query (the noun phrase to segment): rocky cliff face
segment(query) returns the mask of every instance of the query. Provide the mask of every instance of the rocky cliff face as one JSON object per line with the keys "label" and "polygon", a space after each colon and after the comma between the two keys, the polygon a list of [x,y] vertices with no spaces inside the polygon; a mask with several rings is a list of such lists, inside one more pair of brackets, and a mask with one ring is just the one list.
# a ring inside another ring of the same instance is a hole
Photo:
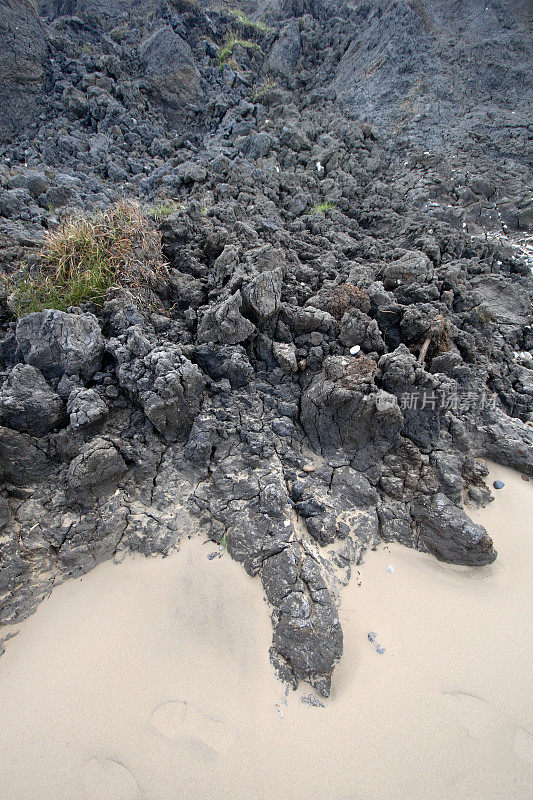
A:
{"label": "rocky cliff face", "polygon": [[531,144],[527,8],[515,2],[444,2],[342,3],[291,0],[248,3],[238,19],[229,8],[188,0],[128,3],[117,0],[41,0],[36,11],[29,3],[0,3],[0,66],[8,111],[0,121],[0,266],[10,276],[24,259],[31,265],[44,236],[68,214],[87,214],[127,196],[141,204],[157,226],[165,268],[147,292],[118,289],[102,305],[47,310],[15,319],[6,298],[1,305],[0,468],[0,587],[3,623],[28,615],[53,584],[129,549],[162,554],[199,528],[261,581],[272,609],[272,659],[286,681],[308,680],[326,695],[343,646],[337,595],[368,548],[392,538],[455,563],[483,565],[497,556],[486,530],[470,522],[462,502],[487,502],[485,456],[533,475],[532,286],[527,233],[532,224],[527,151]]}

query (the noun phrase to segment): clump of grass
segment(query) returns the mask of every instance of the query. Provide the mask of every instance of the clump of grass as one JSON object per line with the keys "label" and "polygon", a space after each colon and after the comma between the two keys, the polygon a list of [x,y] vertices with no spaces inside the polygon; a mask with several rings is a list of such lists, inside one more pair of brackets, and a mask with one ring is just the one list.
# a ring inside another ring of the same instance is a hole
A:
{"label": "clump of grass", "polygon": [[241,71],[237,62],[235,58],[231,57],[225,62],[227,66],[229,66],[234,72],[238,72],[241,73]]}
{"label": "clump of grass", "polygon": [[159,222],[184,207],[182,206],[184,205],[173,200],[170,200],[151,207],[148,211],[149,216],[157,222]]}
{"label": "clump of grass", "polygon": [[97,305],[102,305],[110,289],[122,286],[138,289],[149,286],[150,282],[163,268],[159,233],[150,225],[137,205],[124,201],[92,216],[68,220],[56,230],[48,234],[37,256],[37,266],[11,279],[9,304],[17,316],[49,308],[63,310],[90,301]]}
{"label": "clump of grass", "polygon": [[251,19],[241,10],[237,8],[226,8],[227,13],[234,17],[236,21],[241,27],[251,29],[262,34],[269,34],[274,33],[274,28],[268,26],[264,23],[260,21],[255,21]]}
{"label": "clump of grass", "polygon": [[263,52],[261,48],[256,42],[240,38],[236,33],[229,33],[226,38],[225,43],[221,45],[218,51],[217,57],[219,65],[222,66],[230,59],[236,46],[240,46],[248,50],[256,51],[261,53]]}
{"label": "clump of grass", "polygon": [[320,213],[324,214],[331,210],[335,209],[335,203],[328,201],[321,203],[317,203],[311,210],[312,213]]}
{"label": "clump of grass", "polygon": [[277,88],[278,84],[277,82],[271,79],[268,79],[258,86],[255,87],[252,94],[252,101],[256,102],[268,96],[271,92]]}

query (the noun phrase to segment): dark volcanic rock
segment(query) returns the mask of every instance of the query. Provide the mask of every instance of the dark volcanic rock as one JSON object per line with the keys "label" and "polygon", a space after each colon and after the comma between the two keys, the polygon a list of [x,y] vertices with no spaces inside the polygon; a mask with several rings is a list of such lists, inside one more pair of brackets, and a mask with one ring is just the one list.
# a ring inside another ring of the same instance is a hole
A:
{"label": "dark volcanic rock", "polygon": [[36,117],[44,103],[43,94],[48,45],[46,30],[42,24],[30,0],[0,0],[0,105],[2,112],[0,123],[0,143],[18,135],[19,131],[33,125]]}
{"label": "dark volcanic rock", "polygon": [[195,64],[193,54],[189,45],[168,26],[157,31],[141,44],[140,53],[151,88],[158,101],[173,108],[179,108],[182,103],[196,99],[201,91],[200,82],[200,74]]}
{"label": "dark volcanic rock", "polygon": [[4,480],[11,482],[18,486],[25,486],[32,483],[45,480],[49,476],[50,466],[45,454],[38,446],[36,440],[25,434],[19,433],[3,426],[0,430],[0,474]]}
{"label": "dark volcanic rock", "polygon": [[472,522],[463,511],[442,494],[437,494],[430,499],[426,498],[413,504],[410,512],[418,525],[418,534],[428,550],[441,560],[459,564],[474,565],[485,565],[495,560],[497,554],[493,547],[492,541],[483,527]]}
{"label": "dark volcanic rock", "polygon": [[295,71],[301,52],[301,41],[299,23],[297,19],[292,19],[283,28],[269,55],[268,62],[268,67],[274,74],[283,78],[289,79],[293,78]]}
{"label": "dark volcanic rock", "polygon": [[102,437],[96,437],[84,446],[78,456],[71,461],[67,473],[67,480],[68,488],[74,498],[78,498],[89,490],[94,491],[107,484],[113,485],[126,472],[127,468],[125,461],[112,442]]}
{"label": "dark volcanic rock", "polygon": [[285,659],[296,679],[305,679],[312,683],[322,695],[329,695],[332,671],[343,652],[343,637],[337,611],[315,560],[304,553],[300,547],[292,546],[266,560],[262,570],[262,579],[267,597],[276,610],[275,617],[273,645],[276,656]]}
{"label": "dark volcanic rock", "polygon": [[250,337],[255,329],[254,325],[242,315],[241,311],[243,303],[241,292],[237,292],[219,304],[204,310],[200,308],[200,317],[197,336],[199,342],[217,342],[223,344],[236,344],[244,341]]}
{"label": "dark volcanic rock", "polygon": [[[423,139],[428,149],[446,137],[459,138],[474,130],[488,137],[496,135],[510,108],[518,115],[517,124],[521,125],[528,100],[518,87],[529,71],[532,53],[528,27],[527,2],[506,0],[493,7],[484,0],[470,0],[460,4],[430,0],[415,4],[377,2],[370,8],[355,11],[359,25],[340,61],[334,83],[339,101],[360,117],[385,130],[400,126],[403,134]],[[463,112],[459,121],[453,113],[459,106]]]}
{"label": "dark volcanic rock", "polygon": [[0,390],[0,422],[10,428],[38,436],[45,434],[57,425],[63,414],[63,403],[61,399],[47,384],[39,370],[29,365],[18,364],[14,368]]}
{"label": "dark volcanic rock", "polygon": [[[272,662],[285,681],[309,680],[325,696],[344,644],[338,613],[340,590],[369,549],[392,539],[457,564],[484,565],[497,556],[486,531],[469,520],[462,503],[488,503],[486,457],[533,475],[533,282],[531,276],[531,179],[526,162],[531,141],[531,41],[525,1],[439,0],[342,4],[335,0],[262,0],[244,10],[269,28],[253,30],[207,0],[38,0],[0,0],[0,279],[0,476],[0,597],[2,622],[23,618],[59,582],[127,549],[164,554],[199,528],[263,584],[273,620]],[[106,209],[124,198],[137,202],[146,220],[149,243],[139,240],[107,296],[67,312],[47,310],[16,318],[16,286],[43,263],[41,249],[67,219]]]}
{"label": "dark volcanic rock", "polygon": [[359,469],[368,468],[387,453],[397,442],[404,420],[395,397],[383,391],[376,391],[372,378],[378,366],[373,360],[366,357],[355,359],[340,357],[331,357],[324,362],[324,372],[316,376],[302,397],[301,422],[313,446],[326,455],[333,455],[343,451],[352,465]]}
{"label": "dark volcanic rock", "polygon": [[195,417],[200,410],[205,382],[205,378],[198,368],[184,357],[180,348],[171,344],[156,346],[137,329],[132,326],[129,333],[109,342],[108,347],[117,361],[117,375],[120,386],[134,399],[140,403],[147,417],[158,432],[162,434],[166,441],[182,440],[186,438],[192,426]]}
{"label": "dark volcanic rock", "polygon": [[25,362],[37,368],[50,380],[58,380],[64,375],[78,375],[85,379],[90,379],[100,367],[104,348],[104,343],[97,320],[92,314],[69,314],[59,311],[48,310],[23,317],[17,325],[16,334],[17,342]]}

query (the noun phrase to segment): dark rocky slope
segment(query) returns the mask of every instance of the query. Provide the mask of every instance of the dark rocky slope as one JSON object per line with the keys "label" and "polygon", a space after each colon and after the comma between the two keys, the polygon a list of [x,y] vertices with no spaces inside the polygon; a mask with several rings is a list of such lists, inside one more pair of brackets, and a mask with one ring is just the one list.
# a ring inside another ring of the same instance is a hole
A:
{"label": "dark rocky slope", "polygon": [[[10,109],[0,120],[0,265],[10,275],[64,215],[102,208],[124,196],[172,211],[159,223],[166,271],[145,297],[120,288],[103,305],[14,317],[2,301],[0,429],[1,622],[9,623],[30,613],[55,582],[129,549],[161,554],[199,527],[262,582],[273,611],[273,661],[287,680],[306,679],[327,695],[334,666],[342,653],[342,633],[337,613],[337,592],[370,547],[392,538],[455,563],[483,565],[497,556],[486,530],[470,522],[462,502],[487,502],[485,456],[533,475],[532,286],[526,239],[532,223],[527,155],[532,141],[527,81],[531,52],[526,4],[506,2],[406,2],[346,3],[267,0],[244,8],[272,30],[240,26],[226,9],[189,1],[45,0],[33,5],[0,0],[0,52],[2,105]],[[240,39],[255,41],[261,49],[236,44],[221,67],[218,47],[237,26]],[[22,67],[12,70],[13,47]]]}

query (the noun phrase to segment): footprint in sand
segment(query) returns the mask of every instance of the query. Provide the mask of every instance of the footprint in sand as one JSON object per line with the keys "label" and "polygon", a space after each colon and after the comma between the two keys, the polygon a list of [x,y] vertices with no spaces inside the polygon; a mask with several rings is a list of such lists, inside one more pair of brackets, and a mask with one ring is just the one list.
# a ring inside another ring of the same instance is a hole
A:
{"label": "footprint in sand", "polygon": [[483,698],[473,694],[459,691],[454,691],[450,692],[443,692],[442,701],[453,714],[458,723],[467,731],[470,736],[476,738],[484,735],[491,727],[491,722],[493,715],[493,709]]}
{"label": "footprint in sand", "polygon": [[140,800],[141,794],[139,786],[129,769],[122,764],[115,760],[95,757],[86,762],[81,769],[81,782],[83,787],[85,800]]}
{"label": "footprint in sand", "polygon": [[185,701],[179,700],[174,700],[161,703],[153,710],[150,720],[153,727],[164,737],[187,743],[191,749],[196,749],[199,755],[208,753],[219,754],[234,746],[237,736],[233,726],[215,715],[196,708]]}
{"label": "footprint in sand", "polygon": [[522,759],[528,763],[529,765],[533,767],[533,734],[521,726],[517,726],[515,732],[513,745],[515,753]]}

